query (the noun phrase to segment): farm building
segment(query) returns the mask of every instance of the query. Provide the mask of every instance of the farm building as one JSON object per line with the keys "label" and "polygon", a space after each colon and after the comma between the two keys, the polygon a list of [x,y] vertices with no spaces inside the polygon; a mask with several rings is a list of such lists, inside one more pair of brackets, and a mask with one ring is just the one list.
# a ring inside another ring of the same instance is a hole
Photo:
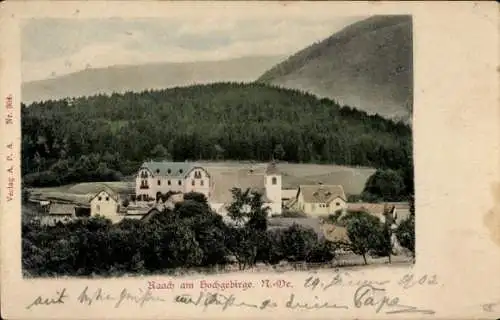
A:
{"label": "farm building", "polygon": [[356,212],[365,212],[377,217],[383,222],[385,221],[386,215],[392,213],[392,207],[387,204],[383,203],[364,203],[358,202],[360,203],[347,203],[347,211]]}
{"label": "farm building", "polygon": [[65,204],[53,203],[49,205],[48,211],[45,215],[41,216],[40,224],[45,225],[54,225],[59,222],[65,223],[70,221],[75,218],[75,210],[76,206],[72,204]]}
{"label": "farm building", "polygon": [[91,214],[92,217],[97,216],[102,216],[107,218],[111,218],[118,215],[120,208],[120,199],[117,193],[109,188],[104,188],[100,191],[90,200]]}

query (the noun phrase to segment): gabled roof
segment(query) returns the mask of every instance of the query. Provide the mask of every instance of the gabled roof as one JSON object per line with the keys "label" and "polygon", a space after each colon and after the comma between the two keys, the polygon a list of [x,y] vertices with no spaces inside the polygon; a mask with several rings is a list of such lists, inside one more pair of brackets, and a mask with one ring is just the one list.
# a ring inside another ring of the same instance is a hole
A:
{"label": "gabled roof", "polygon": [[307,203],[328,203],[332,201],[337,198],[341,198],[342,200],[346,201],[346,197],[342,185],[321,185],[300,185],[298,190],[298,194],[302,193],[304,201]]}
{"label": "gabled roof", "polygon": [[381,219],[385,218],[384,213],[391,213],[393,207],[390,205],[382,203],[348,203],[347,206],[347,210],[350,211],[363,211],[372,215],[376,216],[380,219]]}
{"label": "gabled roof", "polygon": [[75,205],[71,204],[66,204],[52,203],[50,206],[49,210],[49,214],[52,215],[73,215],[75,212]]}
{"label": "gabled roof", "polygon": [[174,178],[184,178],[191,169],[195,167],[202,167],[194,163],[188,162],[156,162],[150,161],[152,162],[144,162],[141,166],[141,168],[146,168],[155,176],[162,176]]}
{"label": "gabled roof", "polygon": [[100,190],[91,198],[89,202],[90,202],[96,198],[101,192],[105,192],[106,193],[113,199],[117,202],[119,202],[119,196],[117,192],[116,192],[108,186],[104,184],[102,184],[102,186]]}

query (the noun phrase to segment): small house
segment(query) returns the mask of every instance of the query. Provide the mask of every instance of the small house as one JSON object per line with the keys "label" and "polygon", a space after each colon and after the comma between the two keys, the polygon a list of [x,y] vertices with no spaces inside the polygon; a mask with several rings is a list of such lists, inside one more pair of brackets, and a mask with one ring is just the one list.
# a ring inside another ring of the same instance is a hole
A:
{"label": "small house", "polygon": [[116,193],[109,188],[105,188],[98,192],[90,201],[90,209],[92,217],[99,215],[108,218],[112,218],[118,215],[120,208],[120,199],[117,193]]}
{"label": "small house", "polygon": [[65,223],[70,221],[75,218],[75,205],[71,204],[52,203],[49,207],[47,213],[41,217],[40,223],[43,225],[54,225],[59,222]]}
{"label": "small house", "polygon": [[317,185],[300,185],[297,192],[296,201],[294,205],[294,209],[299,210],[310,216],[315,217],[333,214],[340,210],[344,211],[347,205],[346,198],[343,187],[340,185],[327,185],[319,184]]}

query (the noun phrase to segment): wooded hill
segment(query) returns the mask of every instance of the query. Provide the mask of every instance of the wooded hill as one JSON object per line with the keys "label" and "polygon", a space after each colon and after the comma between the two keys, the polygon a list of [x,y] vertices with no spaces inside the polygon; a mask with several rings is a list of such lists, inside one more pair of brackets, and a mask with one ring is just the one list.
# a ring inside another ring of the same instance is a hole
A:
{"label": "wooded hill", "polygon": [[29,185],[46,186],[72,182],[120,179],[120,175],[133,173],[141,162],[148,159],[199,160],[247,160],[268,161],[274,157],[284,161],[308,163],[312,162],[399,169],[407,182],[412,181],[412,132],[409,126],[366,114],[349,107],[340,107],[336,102],[293,90],[283,89],[264,84],[218,83],[135,93],[104,95],[35,103],[22,107],[22,167],[25,183]]}

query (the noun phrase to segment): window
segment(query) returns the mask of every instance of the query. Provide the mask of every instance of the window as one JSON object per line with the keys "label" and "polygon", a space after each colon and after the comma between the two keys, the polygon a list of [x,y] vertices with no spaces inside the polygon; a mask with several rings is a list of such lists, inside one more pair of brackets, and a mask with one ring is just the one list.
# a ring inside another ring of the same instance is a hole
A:
{"label": "window", "polygon": [[158,179],[157,181],[157,185],[160,186],[161,184],[161,180]]}
{"label": "window", "polygon": [[101,195],[100,197],[99,195],[98,200],[101,201],[102,199]]}
{"label": "window", "polygon": [[200,183],[201,186],[204,186],[204,180],[201,180]]}
{"label": "window", "polygon": [[109,197],[106,197],[106,201],[109,201]]}
{"label": "window", "polygon": [[315,210],[315,204],[312,204],[311,206],[312,210]]}
{"label": "window", "polygon": [[183,169],[179,169],[179,173],[182,174],[183,173]]}
{"label": "window", "polygon": [[171,181],[169,180],[168,179],[167,183],[170,187],[171,184]]}
{"label": "window", "polygon": [[158,170],[157,168],[156,173],[159,174],[160,172],[159,168]]}
{"label": "window", "polygon": [[97,205],[96,207],[98,214],[100,211],[100,205]]}
{"label": "window", "polygon": [[195,186],[195,180],[192,180],[191,185],[194,186]]}
{"label": "window", "polygon": [[274,177],[272,179],[272,184],[275,185],[277,184],[277,179],[278,178]]}
{"label": "window", "polygon": [[340,206],[340,203],[338,202],[337,201],[336,206]]}
{"label": "window", "polygon": [[180,186],[182,185],[182,181],[180,179],[178,182],[179,187]]}
{"label": "window", "polygon": [[171,169],[168,169],[167,172],[169,175],[171,173]]}

